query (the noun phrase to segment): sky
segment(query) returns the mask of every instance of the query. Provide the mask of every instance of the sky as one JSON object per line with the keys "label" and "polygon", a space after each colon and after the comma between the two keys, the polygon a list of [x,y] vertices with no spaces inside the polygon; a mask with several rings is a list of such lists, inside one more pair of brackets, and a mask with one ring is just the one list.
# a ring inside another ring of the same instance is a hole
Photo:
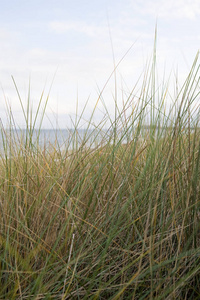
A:
{"label": "sky", "polygon": [[[103,88],[114,68],[113,53],[116,64],[125,56],[117,69],[117,84],[122,89],[122,77],[124,89],[131,90],[152,54],[156,27],[157,25],[157,58],[158,70],[162,77],[164,72],[170,74],[178,72],[180,81],[187,75],[200,45],[200,0],[97,0],[64,0],[0,0],[0,105],[0,117],[5,128],[7,123],[6,107],[11,107],[17,126],[24,127],[24,121],[20,104],[15,85],[16,84],[25,108],[27,104],[28,94],[30,88],[30,101],[35,113],[41,96],[44,90],[44,100],[49,96],[43,128],[48,128],[56,124],[62,129],[70,126],[70,117],[76,114],[78,105],[78,114],[80,114],[87,100],[89,99],[84,118],[89,118],[92,110],[97,101],[99,92]],[[111,78],[104,91],[104,100],[108,108],[112,112],[114,87],[114,77]],[[97,111],[96,118],[100,120],[103,115],[101,106]]]}

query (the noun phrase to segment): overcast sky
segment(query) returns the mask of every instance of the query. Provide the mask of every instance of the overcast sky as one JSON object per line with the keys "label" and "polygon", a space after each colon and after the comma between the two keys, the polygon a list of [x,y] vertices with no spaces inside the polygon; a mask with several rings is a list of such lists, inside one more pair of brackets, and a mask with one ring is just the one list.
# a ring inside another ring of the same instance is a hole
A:
{"label": "overcast sky", "polygon": [[[110,37],[111,35],[116,63],[120,60],[133,43],[135,43],[118,68],[118,74],[123,77],[128,89],[133,87],[137,78],[143,70],[147,60],[151,56],[153,47],[155,27],[157,22],[157,42],[158,68],[161,73],[165,67],[167,72],[179,70],[180,78],[185,77],[200,46],[200,0],[194,0],[98,0],[78,0],[33,0],[0,0],[0,82],[1,86],[0,97],[0,103],[1,119],[5,125],[5,97],[11,106],[18,125],[23,126],[21,111],[20,105],[11,76],[13,76],[20,92],[23,102],[26,106],[29,83],[31,83],[31,100],[34,104],[34,110],[44,89],[46,97],[54,77],[47,109],[48,116],[54,123],[52,115],[57,115],[60,127],[66,127],[69,114],[75,114],[77,97],[78,99],[80,112],[89,96],[90,98],[88,116],[98,97],[98,88],[102,89],[113,69],[112,48]],[[108,106],[113,102],[114,81],[112,79],[105,90],[104,98]],[[48,123],[44,123],[44,127],[48,127]]]}

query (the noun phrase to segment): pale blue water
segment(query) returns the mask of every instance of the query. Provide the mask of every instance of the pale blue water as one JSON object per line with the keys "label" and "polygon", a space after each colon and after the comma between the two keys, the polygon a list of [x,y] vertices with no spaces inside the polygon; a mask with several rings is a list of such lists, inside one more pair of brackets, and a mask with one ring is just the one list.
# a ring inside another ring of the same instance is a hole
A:
{"label": "pale blue water", "polygon": [[0,152],[2,153],[6,151],[11,148],[16,148],[20,145],[25,148],[27,143],[31,143],[33,146],[38,147],[38,144],[41,149],[49,149],[53,147],[60,150],[72,149],[73,148],[78,148],[82,145],[84,147],[94,147],[106,141],[106,131],[88,130],[80,129],[75,132],[74,130],[66,130],[68,129],[56,130],[43,129],[39,130],[35,130],[32,132],[27,134],[27,130],[2,130],[0,134]]}

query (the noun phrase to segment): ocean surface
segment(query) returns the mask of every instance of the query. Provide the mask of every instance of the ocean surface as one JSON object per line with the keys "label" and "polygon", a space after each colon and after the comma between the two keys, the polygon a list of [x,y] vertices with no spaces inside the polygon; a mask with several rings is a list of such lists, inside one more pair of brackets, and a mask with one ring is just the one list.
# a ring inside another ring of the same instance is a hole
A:
{"label": "ocean surface", "polygon": [[30,131],[25,130],[27,129],[19,130],[6,130],[2,129],[0,135],[0,152],[2,153],[7,152],[11,149],[16,149],[22,146],[25,148],[28,144],[37,147],[39,146],[41,149],[45,149],[47,150],[51,148],[62,150],[77,148],[81,146],[88,147],[94,147],[99,145],[105,143],[108,138],[108,134],[107,131],[91,130],[77,129],[79,130],[65,129],[57,130],[45,129]]}

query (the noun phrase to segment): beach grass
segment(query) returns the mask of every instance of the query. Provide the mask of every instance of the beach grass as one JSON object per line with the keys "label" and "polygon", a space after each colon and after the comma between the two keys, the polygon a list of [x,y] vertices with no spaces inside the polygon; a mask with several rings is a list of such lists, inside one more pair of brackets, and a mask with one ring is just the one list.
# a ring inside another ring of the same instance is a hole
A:
{"label": "beach grass", "polygon": [[[121,110],[115,100],[115,116],[111,116],[105,105],[105,114],[100,123],[94,126],[93,115],[99,102],[104,103],[100,94],[91,117],[88,121],[85,133],[80,142],[79,127],[82,115],[75,120],[73,130],[70,131],[68,143],[61,149],[60,144],[39,145],[39,137],[47,101],[45,101],[37,139],[33,143],[33,136],[42,101],[42,97],[34,120],[30,104],[25,111],[18,89],[18,94],[26,122],[25,136],[13,132],[16,127],[12,113],[9,113],[11,129],[7,130],[1,125],[2,149],[0,160],[0,291],[0,299],[177,299],[200,299],[200,137],[198,100],[199,94],[199,66],[198,54],[183,85],[168,105],[167,86],[156,87],[155,61],[144,74],[144,79],[136,98],[134,89],[125,99]],[[92,136],[93,144],[89,144]]]}

